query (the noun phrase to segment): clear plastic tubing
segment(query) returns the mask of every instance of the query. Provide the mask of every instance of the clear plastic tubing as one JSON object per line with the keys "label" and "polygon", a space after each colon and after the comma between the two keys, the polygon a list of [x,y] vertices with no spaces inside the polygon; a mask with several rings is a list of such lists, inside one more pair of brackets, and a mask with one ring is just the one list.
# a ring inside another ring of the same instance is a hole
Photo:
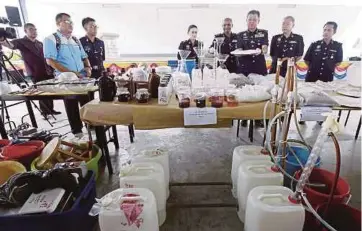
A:
{"label": "clear plastic tubing", "polygon": [[326,141],[328,137],[328,133],[331,131],[331,127],[335,124],[334,120],[332,116],[328,116],[327,120],[324,123],[315,143],[312,149],[307,162],[303,170],[303,172],[300,178],[296,187],[296,191],[297,193],[301,193],[313,169],[322,150],[323,146]]}
{"label": "clear plastic tubing", "polygon": [[288,129],[288,125],[287,121],[290,113],[292,113],[293,97],[293,96],[292,92],[289,92],[287,96],[286,112],[284,119],[284,121],[281,134],[279,141],[277,155],[277,161],[281,160],[284,150],[286,150],[287,149],[283,148],[283,143],[287,141],[282,140],[284,134],[286,134]]}

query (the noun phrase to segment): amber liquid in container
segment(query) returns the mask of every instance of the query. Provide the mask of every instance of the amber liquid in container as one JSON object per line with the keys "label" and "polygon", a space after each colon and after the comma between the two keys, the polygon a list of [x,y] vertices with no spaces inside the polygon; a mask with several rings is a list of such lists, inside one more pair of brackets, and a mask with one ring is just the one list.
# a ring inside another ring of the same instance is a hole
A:
{"label": "amber liquid in container", "polygon": [[206,99],[207,99],[206,95],[207,97],[206,93],[202,92],[199,93],[198,92],[195,96],[195,99],[194,100],[196,104],[196,107],[201,108],[207,107],[206,106]]}
{"label": "amber liquid in container", "polygon": [[136,98],[137,102],[142,104],[144,103],[148,103],[149,99],[149,94],[148,89],[142,88],[140,89],[138,89],[136,93]]}
{"label": "amber liquid in container", "polygon": [[238,106],[238,102],[235,96],[231,95],[229,96],[227,96],[227,106],[230,107],[234,107]]}
{"label": "amber liquid in container", "polygon": [[130,93],[120,93],[122,94],[118,95],[118,101],[121,102],[128,102],[130,99]]}
{"label": "amber liquid in container", "polygon": [[179,103],[179,107],[182,108],[186,108],[190,107],[190,99],[188,98],[184,98],[180,100]]}
{"label": "amber liquid in container", "polygon": [[202,108],[206,107],[206,98],[202,98],[204,99],[197,99],[195,100],[196,104],[196,107],[201,108]]}
{"label": "amber liquid in container", "polygon": [[214,96],[211,100],[211,106],[215,108],[219,108],[223,107],[224,97],[222,96]]}

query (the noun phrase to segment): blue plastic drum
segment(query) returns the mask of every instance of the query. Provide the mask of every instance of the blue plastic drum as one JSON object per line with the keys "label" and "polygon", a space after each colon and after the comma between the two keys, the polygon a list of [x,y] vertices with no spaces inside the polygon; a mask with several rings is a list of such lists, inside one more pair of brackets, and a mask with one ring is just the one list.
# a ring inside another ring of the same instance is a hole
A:
{"label": "blue plastic drum", "polygon": [[[295,156],[290,150],[291,149],[287,148],[286,167],[286,172],[292,176],[293,176],[295,172],[301,169],[302,169]],[[303,165],[304,167],[307,162],[310,152],[307,148],[303,147],[291,146],[293,147],[290,147],[298,157],[298,158]],[[318,158],[317,162],[315,166],[315,167],[319,167],[320,165],[320,158]],[[278,162],[281,164],[281,161]]]}

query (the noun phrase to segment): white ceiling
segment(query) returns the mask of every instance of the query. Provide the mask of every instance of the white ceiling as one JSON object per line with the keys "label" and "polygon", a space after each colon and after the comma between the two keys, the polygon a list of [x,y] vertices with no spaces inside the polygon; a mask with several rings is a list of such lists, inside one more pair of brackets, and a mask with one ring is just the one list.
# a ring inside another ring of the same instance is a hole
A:
{"label": "white ceiling", "polygon": [[106,4],[110,3],[114,4],[115,3],[151,3],[172,4],[177,4],[181,3],[186,4],[288,4],[313,5],[355,5],[362,6],[362,1],[354,0],[325,0],[321,1],[309,0],[26,0],[29,1],[34,1],[50,3],[54,2],[67,3],[102,3]]}

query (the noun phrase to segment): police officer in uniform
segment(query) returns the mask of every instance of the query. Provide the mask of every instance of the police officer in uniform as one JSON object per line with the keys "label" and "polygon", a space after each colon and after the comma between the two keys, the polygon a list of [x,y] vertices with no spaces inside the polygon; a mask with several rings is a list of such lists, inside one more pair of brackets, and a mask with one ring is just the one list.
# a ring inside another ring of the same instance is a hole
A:
{"label": "police officer in uniform", "polygon": [[[282,28],[283,33],[273,36],[271,43],[270,54],[272,58],[272,67],[269,73],[276,73],[277,63],[277,59],[286,57],[293,58],[297,61],[302,57],[304,50],[304,44],[303,37],[300,35],[292,33],[293,28],[295,23],[295,19],[291,16],[286,16],[283,21]],[[280,71],[281,76],[285,77],[287,70],[287,60],[282,65]]]}
{"label": "police officer in uniform", "polygon": [[243,74],[246,76],[252,73],[263,75],[266,75],[267,73],[266,63],[264,54],[266,54],[268,50],[269,41],[268,40],[268,30],[258,29],[257,26],[260,21],[260,12],[256,10],[251,10],[247,15],[247,22],[248,30],[238,33],[238,43],[237,47],[243,50],[256,49],[260,49],[262,53],[255,55],[246,55],[239,58],[238,72]]}
{"label": "police officer in uniform", "polygon": [[[247,55],[239,57],[238,62],[238,73],[241,73],[247,76],[252,73],[263,75],[267,75],[266,61],[264,54],[267,54],[269,42],[268,37],[268,31],[266,30],[256,28],[260,21],[260,12],[256,10],[250,10],[247,15],[247,24],[248,30],[238,33],[238,43],[237,47],[243,50],[256,49],[260,49],[261,54],[251,55]],[[256,126],[263,127],[263,123],[260,119],[255,121]],[[244,120],[242,122],[242,126],[246,126],[248,121]]]}
{"label": "police officer in uniform", "polygon": [[325,81],[323,82],[333,81],[333,77],[335,68],[343,59],[343,54],[342,43],[337,42],[332,39],[333,35],[336,33],[338,25],[334,22],[329,22],[325,23],[323,30],[323,39],[312,43],[308,49],[305,55],[304,59],[309,68],[306,77],[306,82],[314,82],[318,80]]}
{"label": "police officer in uniform", "polygon": [[[221,54],[229,54],[236,49],[237,49],[237,42],[238,42],[237,38],[237,34],[232,32],[233,23],[231,18],[225,18],[223,21],[223,25],[222,25],[224,33],[216,34],[214,39],[210,47],[211,48],[210,50],[212,54],[216,48],[215,49],[215,44],[216,38],[223,37],[224,37],[224,42],[221,44],[220,49]],[[229,56],[225,63],[226,66],[230,73],[236,73],[237,71],[237,61],[236,57],[231,55],[232,56]]]}
{"label": "police officer in uniform", "polygon": [[79,39],[84,49],[88,56],[89,61],[92,69],[91,73],[91,77],[94,78],[98,78],[102,76],[102,72],[104,71],[103,61],[105,60],[105,49],[104,42],[95,36],[97,36],[97,26],[94,19],[92,18],[87,17],[82,20],[82,25],[86,32],[86,36],[85,36]]}
{"label": "police officer in uniform", "polygon": [[[195,59],[197,63],[198,62],[198,58],[196,53],[194,49],[196,46],[196,48],[200,46],[202,42],[197,40],[198,29],[196,25],[191,25],[188,27],[188,31],[189,39],[181,42],[178,48],[180,50],[188,50],[192,52],[188,55],[187,59]],[[178,52],[177,56],[180,61],[181,57],[179,53]]]}

